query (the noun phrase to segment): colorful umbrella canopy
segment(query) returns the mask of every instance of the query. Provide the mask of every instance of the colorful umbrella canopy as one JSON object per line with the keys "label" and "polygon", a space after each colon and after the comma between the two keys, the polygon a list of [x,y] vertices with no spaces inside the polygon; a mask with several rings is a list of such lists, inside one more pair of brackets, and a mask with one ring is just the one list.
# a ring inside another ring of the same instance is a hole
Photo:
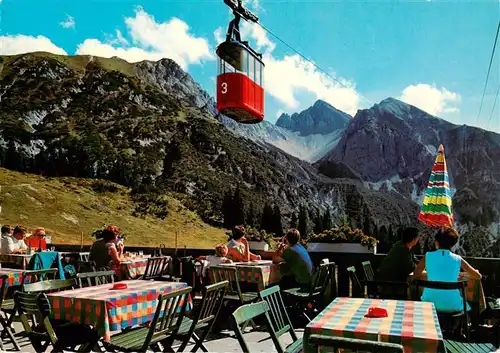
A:
{"label": "colorful umbrella canopy", "polygon": [[436,227],[449,226],[453,226],[454,218],[452,210],[452,200],[443,145],[440,145],[436,159],[430,176],[423,203],[418,219],[422,222],[429,226]]}

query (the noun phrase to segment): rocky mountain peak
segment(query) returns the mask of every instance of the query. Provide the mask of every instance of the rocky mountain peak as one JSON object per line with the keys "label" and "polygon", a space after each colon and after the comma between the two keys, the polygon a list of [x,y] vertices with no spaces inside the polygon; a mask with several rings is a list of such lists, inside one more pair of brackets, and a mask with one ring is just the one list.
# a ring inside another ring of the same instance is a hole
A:
{"label": "rocky mountain peak", "polygon": [[315,134],[328,134],[340,129],[344,129],[351,118],[351,116],[335,108],[326,102],[321,100],[317,100],[314,105],[299,113],[295,113],[291,115],[286,114],[282,114],[279,118],[276,123],[277,126],[296,132],[303,136]]}

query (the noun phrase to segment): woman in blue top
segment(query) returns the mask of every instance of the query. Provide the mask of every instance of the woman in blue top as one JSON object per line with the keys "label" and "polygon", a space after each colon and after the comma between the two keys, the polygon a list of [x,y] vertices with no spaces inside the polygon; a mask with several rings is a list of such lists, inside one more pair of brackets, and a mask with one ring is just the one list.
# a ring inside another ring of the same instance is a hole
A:
{"label": "woman in blue top", "polygon": [[[418,264],[414,274],[416,278],[422,277],[425,269],[428,281],[451,282],[456,282],[463,279],[476,279],[480,280],[482,277],[478,270],[474,268],[458,255],[451,252],[451,250],[458,241],[458,234],[454,228],[446,228],[437,232],[435,239],[436,251],[427,252]],[[423,294],[421,298],[422,301],[433,302],[438,312],[458,312],[463,310],[463,299],[459,290],[442,290],[438,289],[424,288]],[[459,272],[462,268],[465,272]],[[470,310],[470,308],[467,303],[467,309]]]}

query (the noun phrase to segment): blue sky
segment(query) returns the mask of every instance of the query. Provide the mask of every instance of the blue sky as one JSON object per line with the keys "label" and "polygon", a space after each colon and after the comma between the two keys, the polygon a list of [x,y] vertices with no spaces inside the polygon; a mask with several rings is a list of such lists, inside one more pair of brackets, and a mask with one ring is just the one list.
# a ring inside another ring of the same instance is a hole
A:
{"label": "blue sky", "polygon": [[[499,1],[373,1],[305,1],[249,0],[248,6],[259,14],[261,23],[344,83],[347,88],[338,84],[309,66],[284,45],[258,27],[246,26],[243,32],[266,56],[266,120],[275,121],[280,112],[294,112],[308,107],[318,98],[325,99],[338,108],[353,114],[360,108],[366,108],[389,96],[400,98],[429,112],[458,124],[476,125],[500,132],[500,99],[492,112],[493,101],[500,83],[500,47],[495,56],[481,116],[477,117],[488,64],[500,15]],[[75,0],[71,1],[39,0],[0,0],[1,17],[0,28],[0,53],[5,54],[43,50],[70,54],[81,53],[106,56],[117,55],[131,61],[169,57],[177,61],[213,96],[215,88],[216,63],[213,56],[217,42],[216,37],[226,31],[230,15],[222,0],[165,0],[143,1],[115,0]]]}

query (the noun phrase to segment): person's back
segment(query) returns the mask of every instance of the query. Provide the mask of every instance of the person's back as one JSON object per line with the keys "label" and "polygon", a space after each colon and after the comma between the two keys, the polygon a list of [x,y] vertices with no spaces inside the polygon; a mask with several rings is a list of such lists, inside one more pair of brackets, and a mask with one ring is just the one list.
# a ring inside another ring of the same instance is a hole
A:
{"label": "person's back", "polygon": [[94,242],[90,250],[89,257],[89,261],[95,262],[97,268],[106,267],[112,259],[109,254],[109,250],[105,240],[101,239]]}
{"label": "person's back", "polygon": [[[457,282],[459,276],[462,260],[460,256],[455,254],[448,250],[443,249],[426,253],[425,258],[427,276],[427,280],[441,282]],[[463,300],[459,290],[442,290],[438,289],[424,288],[423,294],[420,300],[433,302],[437,311],[448,312],[457,312],[463,310]]]}
{"label": "person's back", "polygon": [[290,247],[289,247],[283,252],[282,257],[287,264],[290,272],[293,276],[299,285],[304,286],[308,286],[311,282],[313,267],[312,261],[306,249],[300,244],[296,244]]}

